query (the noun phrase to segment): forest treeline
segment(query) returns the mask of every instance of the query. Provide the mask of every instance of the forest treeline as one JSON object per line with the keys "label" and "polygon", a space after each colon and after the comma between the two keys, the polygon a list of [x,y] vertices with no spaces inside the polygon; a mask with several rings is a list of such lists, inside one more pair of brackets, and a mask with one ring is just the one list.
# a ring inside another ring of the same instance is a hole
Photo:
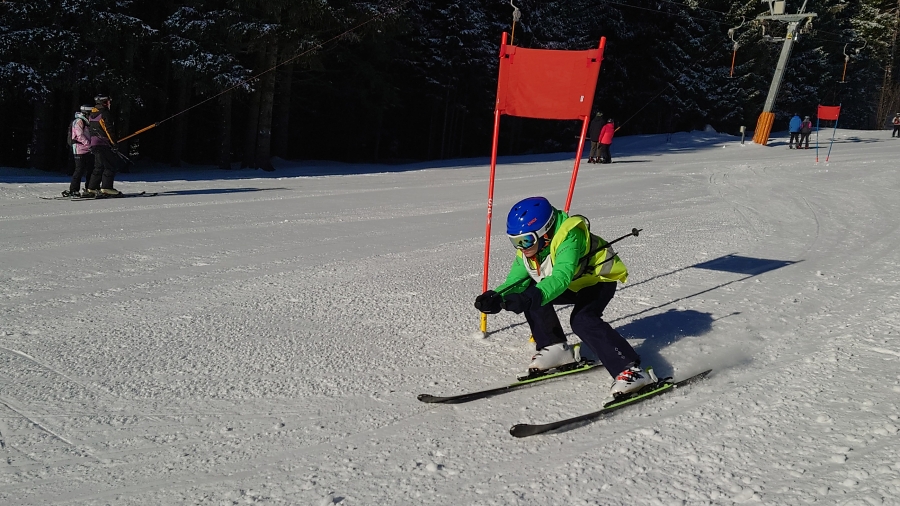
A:
{"label": "forest treeline", "polygon": [[[156,126],[123,142],[120,149],[136,158],[178,165],[182,163],[270,168],[272,157],[382,163],[489,155],[501,33],[512,31],[516,46],[580,50],[597,47],[601,37],[608,39],[593,105],[621,126],[617,135],[662,133],[711,127],[736,134],[742,125],[752,130],[766,98],[787,27],[785,22],[755,19],[770,9],[764,1],[721,1],[485,0],[445,1],[409,0],[4,0],[0,5],[0,104],[6,112],[0,143],[0,166],[67,171],[66,131],[76,109],[98,94],[110,95],[118,140],[148,126]],[[784,129],[792,113],[815,115],[816,104],[842,105],[841,127],[864,129],[881,128],[900,103],[894,72],[899,10],[897,2],[828,0],[805,2],[805,12],[817,15],[802,23],[776,104],[775,130]],[[500,155],[573,150],[580,123],[502,117]],[[796,14],[804,2],[790,1],[785,12]],[[521,15],[514,25],[514,6]]]}

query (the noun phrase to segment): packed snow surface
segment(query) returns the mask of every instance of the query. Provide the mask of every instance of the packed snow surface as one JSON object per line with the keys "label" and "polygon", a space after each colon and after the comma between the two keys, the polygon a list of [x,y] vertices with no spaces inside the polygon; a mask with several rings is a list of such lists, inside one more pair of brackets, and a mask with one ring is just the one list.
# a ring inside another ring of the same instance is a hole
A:
{"label": "packed snow surface", "polygon": [[[609,240],[642,228],[616,247],[631,273],[604,314],[661,376],[683,377],[711,367],[715,372],[705,381],[559,433],[516,440],[507,431],[516,422],[542,423],[598,409],[612,381],[603,369],[460,405],[423,405],[416,394],[450,395],[509,383],[530,362],[529,331],[522,317],[509,313],[488,317],[488,336],[481,338],[473,300],[482,290],[489,167],[486,158],[393,166],[278,162],[276,172],[142,166],[117,178],[119,190],[159,192],[153,197],[70,202],[40,199],[67,189],[67,177],[29,170],[0,169],[0,505],[183,505],[204,504],[379,505],[563,505],[900,504],[900,198],[899,141],[887,132],[838,130],[829,154],[830,130],[819,132],[819,149],[789,150],[782,134],[764,147],[713,131],[615,139],[612,165],[581,164],[570,210],[589,217],[593,230]],[[497,169],[490,253],[489,285],[500,284],[515,253],[504,236],[506,211],[519,199],[542,194],[563,208],[575,159],[564,154],[500,158]],[[570,307],[558,308],[566,329]]]}

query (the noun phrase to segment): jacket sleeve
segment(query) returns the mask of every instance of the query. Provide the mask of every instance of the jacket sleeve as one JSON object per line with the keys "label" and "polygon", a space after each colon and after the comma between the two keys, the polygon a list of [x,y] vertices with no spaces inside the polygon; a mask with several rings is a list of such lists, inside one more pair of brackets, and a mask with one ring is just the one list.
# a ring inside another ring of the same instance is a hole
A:
{"label": "jacket sleeve", "polygon": [[600,142],[604,144],[611,144],[614,134],[614,127],[612,123],[608,123],[601,128],[600,138]]}
{"label": "jacket sleeve", "polygon": [[109,111],[107,110],[102,110],[100,119],[99,123],[104,135],[108,140],[111,146],[116,146],[116,143],[112,136],[112,130],[114,129]]}
{"label": "jacket sleeve", "polygon": [[557,248],[555,259],[551,275],[542,279],[536,286],[542,293],[542,306],[560,296],[570,285],[574,277],[580,259],[585,249],[587,239],[583,229],[575,228],[570,231],[567,236]]}
{"label": "jacket sleeve", "polygon": [[81,145],[86,147],[90,147],[90,142],[84,134],[84,131],[87,126],[87,121],[80,121],[75,123],[73,127],[73,137],[74,141]]}
{"label": "jacket sleeve", "polygon": [[517,254],[510,268],[510,270],[504,283],[497,287],[495,291],[499,293],[507,292],[508,293],[516,293],[524,291],[531,283],[531,279],[524,265],[523,259],[521,255]]}

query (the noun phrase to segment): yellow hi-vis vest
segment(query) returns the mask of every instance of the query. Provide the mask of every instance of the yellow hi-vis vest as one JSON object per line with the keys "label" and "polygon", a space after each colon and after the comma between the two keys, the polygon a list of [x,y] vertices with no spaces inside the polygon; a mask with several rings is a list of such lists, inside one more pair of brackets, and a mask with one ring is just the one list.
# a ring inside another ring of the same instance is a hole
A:
{"label": "yellow hi-vis vest", "polygon": [[[550,252],[541,265],[539,270],[526,260],[524,264],[529,276],[537,282],[551,274],[558,247],[566,239],[567,235],[575,229],[589,237],[590,241],[585,241],[585,249],[582,253],[572,280],[567,288],[575,293],[583,288],[602,282],[626,282],[628,274],[626,265],[617,257],[612,247],[606,247],[607,241],[589,232],[589,223],[585,217],[578,215],[573,215],[565,220],[555,231],[550,246]],[[520,250],[517,254],[522,255]]]}

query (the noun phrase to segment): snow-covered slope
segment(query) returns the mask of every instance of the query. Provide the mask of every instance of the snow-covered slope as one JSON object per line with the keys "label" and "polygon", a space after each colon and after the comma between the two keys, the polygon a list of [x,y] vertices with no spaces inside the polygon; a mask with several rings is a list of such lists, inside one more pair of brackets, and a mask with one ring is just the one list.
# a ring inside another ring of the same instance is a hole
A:
{"label": "snow-covered slope", "polygon": [[[274,173],[193,168],[175,172],[146,167],[118,178],[119,190],[161,192],[157,197],[74,202],[42,200],[67,188],[66,178],[0,168],[0,503],[15,505],[83,504],[507,505],[556,504],[896,504],[900,493],[900,367],[900,224],[900,179],[896,162],[900,141],[883,132],[839,130],[828,163],[823,151],[790,150],[780,137],[764,147],[723,135],[702,133],[616,138],[612,165],[582,165],[572,205],[607,240],[643,228],[616,248],[632,272],[605,314],[661,375],[683,376],[712,366],[716,372],[706,381],[570,431],[518,440],[506,432],[516,422],[542,422],[595,410],[605,398],[611,378],[602,370],[471,403],[449,406],[421,404],[417,393],[450,394],[507,383],[531,356],[523,318],[508,313],[489,317],[490,336],[474,338],[479,318],[471,303],[481,290],[488,170],[486,159],[398,166],[281,163]],[[492,286],[502,281],[513,254],[502,229],[507,209],[520,198],[542,194],[562,208],[574,161],[564,155],[501,158],[496,186],[490,273]]]}

